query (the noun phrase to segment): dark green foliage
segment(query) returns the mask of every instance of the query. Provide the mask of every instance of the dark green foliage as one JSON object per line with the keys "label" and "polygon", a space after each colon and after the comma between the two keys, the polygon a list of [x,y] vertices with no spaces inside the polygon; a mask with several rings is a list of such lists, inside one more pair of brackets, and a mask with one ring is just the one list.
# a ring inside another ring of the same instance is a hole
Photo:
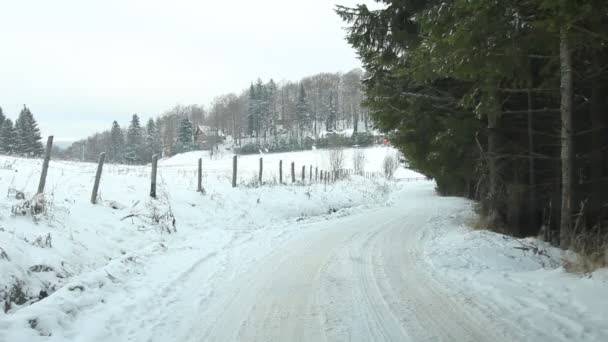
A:
{"label": "dark green foliage", "polygon": [[31,111],[25,106],[23,107],[14,125],[16,142],[13,147],[13,152],[23,156],[40,156],[43,152],[43,146],[41,140],[40,131]]}
{"label": "dark green foliage", "polygon": [[126,138],[125,155],[124,157],[128,164],[139,164],[143,162],[148,162],[143,160],[143,132],[138,115],[133,113],[132,119],[128,128]]}
{"label": "dark green foliage", "polygon": [[193,133],[193,128],[192,123],[185,116],[180,122],[178,133],[178,152],[185,152],[194,150]]}
{"label": "dark green foliage", "polygon": [[412,168],[435,179],[440,193],[466,196],[480,200],[485,213],[507,233],[523,236],[538,234],[542,224],[546,239],[556,242],[560,213],[560,129],[560,31],[566,31],[573,50],[574,97],[575,199],[574,210],[584,207],[584,215],[577,221],[579,233],[596,226],[607,227],[608,204],[608,138],[606,113],[608,106],[608,1],[580,0],[567,1],[545,0],[515,1],[457,0],[447,2],[435,0],[378,0],[385,5],[379,10],[369,10],[364,4],[355,8],[337,7],[337,13],[348,23],[347,40],[357,51],[369,76],[365,80],[366,105],[377,127],[390,136],[391,143],[403,152]]}
{"label": "dark green foliage", "polygon": [[298,132],[301,138],[304,131],[310,128],[311,119],[310,115],[310,111],[308,103],[308,99],[302,82],[300,85],[296,107],[296,120],[298,127]]}
{"label": "dark green foliage", "polygon": [[3,122],[2,126],[0,128],[0,154],[13,154],[15,151],[16,133],[14,129],[12,121],[10,119],[6,118]]}
{"label": "dark green foliage", "polygon": [[154,120],[150,118],[146,126],[145,142],[145,147],[144,160],[151,160],[152,156],[156,154],[156,155],[160,155],[161,151],[161,140],[160,133]]}
{"label": "dark green foliage", "polygon": [[110,143],[109,156],[109,160],[115,162],[120,162],[123,160],[124,150],[124,136],[122,130],[117,121],[113,121],[112,126],[110,132]]}

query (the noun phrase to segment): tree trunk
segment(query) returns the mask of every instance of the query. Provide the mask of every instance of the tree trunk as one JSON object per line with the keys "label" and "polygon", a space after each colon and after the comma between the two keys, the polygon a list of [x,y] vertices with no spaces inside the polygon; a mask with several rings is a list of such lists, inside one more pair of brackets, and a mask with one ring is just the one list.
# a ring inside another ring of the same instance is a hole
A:
{"label": "tree trunk", "polygon": [[529,203],[528,208],[528,225],[530,228],[537,227],[537,193],[535,169],[534,148],[533,122],[532,101],[532,97],[531,90],[528,88],[527,94],[528,112],[527,119],[528,141],[528,199]]}
{"label": "tree trunk", "polygon": [[569,36],[567,28],[562,27],[560,31],[560,58],[561,80],[560,90],[561,94],[561,163],[562,183],[560,233],[560,247],[564,249],[568,248],[571,240],[573,183],[572,181],[573,171],[573,126],[572,122],[573,84],[572,63],[569,42]]}
{"label": "tree trunk", "polygon": [[497,83],[493,80],[489,80],[487,87],[489,105],[487,113],[488,126],[488,142],[487,155],[489,183],[488,196],[489,203],[488,212],[489,217],[493,220],[498,219],[498,210],[500,194],[500,175],[498,155],[499,143],[499,136],[497,130],[500,124],[500,120],[502,112],[502,107],[499,96]]}
{"label": "tree trunk", "polygon": [[602,201],[602,181],[603,167],[602,138],[604,131],[604,124],[602,116],[602,109],[601,69],[597,54],[595,51],[592,57],[592,70],[594,74],[592,81],[591,98],[591,109],[592,136],[591,155],[591,178],[590,201],[589,210],[592,215],[599,215]]}

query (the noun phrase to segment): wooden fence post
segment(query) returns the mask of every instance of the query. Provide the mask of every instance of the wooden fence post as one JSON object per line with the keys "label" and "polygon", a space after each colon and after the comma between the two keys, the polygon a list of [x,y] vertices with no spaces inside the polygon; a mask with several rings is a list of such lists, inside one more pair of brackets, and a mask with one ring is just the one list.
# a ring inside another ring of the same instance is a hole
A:
{"label": "wooden fence post", "polygon": [[319,181],[318,180],[318,167],[315,167],[315,182]]}
{"label": "wooden fence post", "polygon": [[152,198],[156,198],[156,188],[157,168],[158,155],[153,155],[152,158],[152,165],[151,182],[151,186],[150,195]]}
{"label": "wooden fence post", "polygon": [[199,158],[198,160],[198,164],[197,183],[197,192],[203,192],[202,181],[202,158]]}
{"label": "wooden fence post", "polygon": [[263,158],[259,158],[259,182],[260,186],[262,184],[263,170]]}
{"label": "wooden fence post", "polygon": [[293,161],[291,164],[291,171],[292,183],[295,183],[295,164]]}
{"label": "wooden fence post", "polygon": [[309,180],[311,184],[313,179],[313,177],[312,179],[313,171],[313,167],[314,166],[310,165],[310,173]]}
{"label": "wooden fence post", "polygon": [[283,162],[284,161],[280,160],[279,165],[279,184],[282,184],[283,182],[283,175],[282,166]]}
{"label": "wooden fence post", "polygon": [[94,185],[91,197],[91,201],[92,205],[97,203],[98,192],[100,181],[101,176],[106,153],[104,152],[99,155],[98,165],[94,182]]}
{"label": "wooden fence post", "polygon": [[232,186],[233,188],[237,186],[237,155],[234,155],[233,158],[233,169],[232,182]]}
{"label": "wooden fence post", "polygon": [[46,180],[46,179],[48,172],[49,163],[51,155],[53,140],[53,136],[49,136],[47,140],[46,150],[45,151],[45,155],[42,168],[42,171],[39,183],[37,194],[42,194],[44,191]]}
{"label": "wooden fence post", "polygon": [[305,181],[305,171],[306,167],[304,164],[302,167],[302,175],[301,173],[302,179],[303,184]]}

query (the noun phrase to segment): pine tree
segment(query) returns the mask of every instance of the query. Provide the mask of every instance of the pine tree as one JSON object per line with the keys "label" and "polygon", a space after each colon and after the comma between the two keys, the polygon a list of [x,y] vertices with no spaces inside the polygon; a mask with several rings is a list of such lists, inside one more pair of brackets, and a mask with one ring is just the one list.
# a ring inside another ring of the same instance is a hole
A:
{"label": "pine tree", "polygon": [[124,147],[124,136],[122,130],[119,125],[117,121],[113,121],[112,126],[110,132],[110,160],[116,162],[121,162],[123,157]]}
{"label": "pine tree", "polygon": [[139,118],[137,114],[134,114],[133,116],[127,132],[127,142],[125,159],[126,159],[128,163],[134,164],[143,163],[143,136]]}
{"label": "pine tree", "polygon": [[161,150],[160,134],[157,126],[154,120],[150,118],[147,123],[146,127],[145,146],[145,159],[148,160],[155,154],[160,154]]}
{"label": "pine tree", "polygon": [[1,128],[3,124],[6,119],[6,118],[3,112],[2,107],[0,107],[0,128]]}
{"label": "pine tree", "polygon": [[307,95],[306,94],[303,83],[300,84],[300,85],[296,107],[296,118],[298,126],[298,132],[300,139],[300,143],[302,143],[305,132],[309,129],[310,121],[310,114]]}
{"label": "pine tree", "polygon": [[15,123],[16,141],[14,148],[14,152],[20,155],[29,156],[38,156],[42,154],[43,150],[43,146],[41,140],[40,131],[31,111],[25,106],[24,106]]}
{"label": "pine tree", "polygon": [[187,117],[183,117],[180,122],[178,130],[178,152],[185,152],[190,151],[194,149],[193,138],[193,129],[192,124]]}
{"label": "pine tree", "polygon": [[271,120],[269,108],[269,100],[268,93],[266,87],[262,82],[261,79],[258,79],[255,86],[256,92],[256,97],[255,106],[257,122],[256,125],[256,136],[263,136],[265,139],[269,126],[270,128]]}
{"label": "pine tree", "polygon": [[7,118],[5,118],[1,127],[0,125],[0,153],[5,154],[10,154],[14,153],[14,147],[16,140],[16,135],[14,129],[13,124],[11,120]]}

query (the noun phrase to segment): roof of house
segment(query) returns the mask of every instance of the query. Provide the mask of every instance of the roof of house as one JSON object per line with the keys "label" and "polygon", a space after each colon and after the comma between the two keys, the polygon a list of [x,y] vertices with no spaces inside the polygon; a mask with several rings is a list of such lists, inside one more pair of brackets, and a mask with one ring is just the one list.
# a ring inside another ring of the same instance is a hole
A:
{"label": "roof of house", "polygon": [[215,136],[217,131],[217,136],[219,136],[223,137],[225,135],[221,131],[213,127],[209,126],[201,125],[197,125],[197,127],[194,134],[197,135],[201,133],[205,134],[207,136]]}

